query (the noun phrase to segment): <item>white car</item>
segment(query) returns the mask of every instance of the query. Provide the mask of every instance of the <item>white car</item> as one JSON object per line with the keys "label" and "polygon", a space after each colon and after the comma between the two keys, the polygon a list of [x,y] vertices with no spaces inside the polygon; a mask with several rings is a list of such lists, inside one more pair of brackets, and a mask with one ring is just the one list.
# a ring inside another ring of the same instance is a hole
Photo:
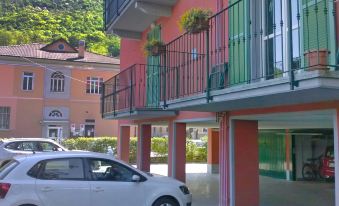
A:
{"label": "white car", "polygon": [[0,163],[4,160],[12,157],[19,154],[24,155],[42,152],[61,151],[66,151],[68,150],[56,142],[50,139],[42,138],[9,138],[11,139],[6,139],[0,140]]}
{"label": "white car", "polygon": [[192,196],[185,184],[169,177],[159,176],[155,176],[138,170],[116,159],[109,155],[89,152],[53,152],[49,153],[42,153],[31,155],[13,157],[13,159],[4,161],[2,166],[0,166],[0,206],[72,206],[76,205],[87,206],[105,206],[109,205],[116,206],[191,206]]}

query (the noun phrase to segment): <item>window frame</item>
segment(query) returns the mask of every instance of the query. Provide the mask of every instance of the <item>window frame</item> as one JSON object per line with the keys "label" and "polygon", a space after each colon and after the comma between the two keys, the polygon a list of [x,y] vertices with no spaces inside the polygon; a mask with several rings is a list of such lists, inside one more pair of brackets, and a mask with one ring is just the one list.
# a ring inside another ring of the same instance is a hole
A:
{"label": "window frame", "polygon": [[57,93],[61,93],[65,92],[65,75],[60,71],[56,71],[52,73],[50,77],[50,92]]}
{"label": "window frame", "polygon": [[97,77],[92,76],[88,76],[86,79],[86,94],[95,94],[99,95],[102,94],[102,85],[104,81],[102,77],[95,76]]}
{"label": "window frame", "polygon": [[[86,164],[83,157],[66,157],[64,158],[60,158],[46,159],[38,162],[32,166],[32,167],[27,173],[34,167],[39,164],[41,164],[41,165],[38,170],[37,173],[34,178],[45,181],[88,181],[88,178],[86,170]],[[59,179],[46,179],[41,177],[46,167],[47,162],[54,161],[70,160],[73,159],[77,159],[81,161],[82,165],[83,178],[79,178]]]}
{"label": "window frame", "polygon": [[92,173],[91,171],[90,162],[91,160],[104,161],[111,162],[119,166],[131,171],[135,174],[132,175],[137,175],[140,177],[140,181],[138,182],[144,182],[148,180],[146,177],[139,172],[137,171],[133,168],[127,166],[117,161],[109,159],[93,157],[87,157],[85,161],[86,166],[85,167],[88,174],[87,175],[89,179],[89,181],[100,182],[108,182],[115,183],[113,182],[128,183],[133,183],[133,181],[126,181],[108,180],[98,180],[94,178]]}
{"label": "window frame", "polygon": [[[10,130],[11,112],[11,107],[7,106],[0,106],[0,131],[3,130]],[[5,124],[5,120],[6,122],[8,124]]]}
{"label": "window frame", "polygon": [[[21,87],[22,91],[29,92],[29,91],[33,91],[34,89],[34,80],[35,76],[33,72],[29,72],[25,71],[22,74],[22,82]],[[31,89],[29,89],[29,79],[31,79]],[[25,85],[25,80],[27,77],[27,81]],[[31,76],[30,76],[27,74],[31,74]]]}

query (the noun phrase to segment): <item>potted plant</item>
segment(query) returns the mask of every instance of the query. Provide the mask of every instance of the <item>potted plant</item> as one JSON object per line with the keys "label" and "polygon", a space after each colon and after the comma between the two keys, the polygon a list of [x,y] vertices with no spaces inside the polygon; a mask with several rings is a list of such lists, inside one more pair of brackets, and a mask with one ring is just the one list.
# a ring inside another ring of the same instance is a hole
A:
{"label": "potted plant", "polygon": [[144,47],[146,54],[146,55],[151,56],[158,56],[166,51],[166,49],[165,45],[162,41],[154,39],[151,39],[147,41]]}
{"label": "potted plant", "polygon": [[330,52],[326,49],[320,49],[318,50],[316,49],[312,50],[310,50],[305,52],[304,55],[308,63],[308,69],[309,71],[320,70],[327,70],[329,69],[327,65],[328,65],[328,57]]}
{"label": "potted plant", "polygon": [[190,33],[194,34],[199,33],[205,30],[208,30],[209,28],[209,18],[212,14],[212,12],[210,10],[198,8],[194,8],[187,11],[182,15],[180,20],[179,22],[181,29],[183,29]]}

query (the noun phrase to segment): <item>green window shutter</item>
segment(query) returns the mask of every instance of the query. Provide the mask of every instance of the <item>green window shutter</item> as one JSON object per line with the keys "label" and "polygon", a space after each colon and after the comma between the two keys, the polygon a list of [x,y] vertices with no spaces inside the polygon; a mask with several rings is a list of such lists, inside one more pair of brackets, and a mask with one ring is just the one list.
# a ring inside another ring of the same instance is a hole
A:
{"label": "green window shutter", "polygon": [[[247,14],[247,8],[248,0],[242,0],[229,9],[229,82],[231,85],[245,83],[249,80],[249,74],[247,62],[248,60],[247,51],[248,53],[247,36],[248,29]],[[230,0],[229,5],[237,1],[234,0]]]}
{"label": "green window shutter", "polygon": [[[329,37],[330,39],[329,30],[329,0],[302,0],[302,29],[301,29],[303,36],[303,46],[302,46],[304,54],[308,53],[309,51],[326,50],[330,51],[329,44]],[[304,62],[306,67],[309,65],[307,57]]]}
{"label": "green window shutter", "polygon": [[[147,74],[147,78],[146,93],[147,97],[146,102],[146,106],[151,107],[156,107],[159,105],[160,99],[160,67],[159,69],[160,61],[160,56],[148,56],[147,59],[147,71],[146,69]],[[152,39],[161,40],[161,27],[158,25],[151,30],[148,35],[148,40]]]}

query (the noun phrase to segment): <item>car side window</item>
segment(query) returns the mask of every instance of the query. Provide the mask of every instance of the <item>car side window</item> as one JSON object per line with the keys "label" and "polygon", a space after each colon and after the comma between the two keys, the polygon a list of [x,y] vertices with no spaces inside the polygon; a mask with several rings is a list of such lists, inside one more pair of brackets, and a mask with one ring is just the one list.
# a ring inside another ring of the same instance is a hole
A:
{"label": "car side window", "polygon": [[84,170],[83,163],[82,159],[78,158],[73,158],[69,159],[57,159],[49,160],[45,161],[43,166],[40,172],[38,177],[39,179],[50,180],[84,180]]}
{"label": "car side window", "polygon": [[133,182],[132,178],[134,174],[135,175],[140,175],[133,170],[117,162],[111,160],[99,159],[89,159],[90,172],[93,180],[96,181],[110,181],[129,182]]}
{"label": "car side window", "polygon": [[59,151],[59,147],[58,146],[48,142],[36,142],[36,145],[37,151],[50,152],[55,151]]}
{"label": "car side window", "polygon": [[13,143],[8,143],[5,147],[6,149],[15,150],[19,150],[19,142],[11,142]]}

